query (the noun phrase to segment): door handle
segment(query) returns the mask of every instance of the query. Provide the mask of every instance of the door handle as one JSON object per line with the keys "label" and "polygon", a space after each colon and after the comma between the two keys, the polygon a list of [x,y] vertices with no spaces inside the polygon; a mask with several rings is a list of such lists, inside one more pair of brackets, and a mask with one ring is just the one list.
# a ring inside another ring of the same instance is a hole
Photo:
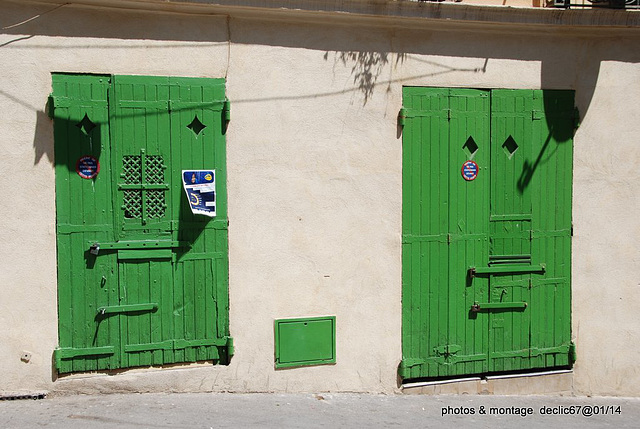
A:
{"label": "door handle", "polygon": [[507,302],[485,303],[481,303],[475,302],[471,307],[471,312],[477,312],[485,310],[500,309],[514,309],[514,310],[527,308],[528,305],[527,302]]}
{"label": "door handle", "polygon": [[140,240],[138,241],[130,241],[108,242],[98,243],[100,242],[91,242],[89,249],[90,253],[97,256],[101,250],[115,250],[138,249],[163,249],[174,248],[189,247],[192,245],[188,242],[184,241],[158,240]]}
{"label": "door handle", "polygon": [[544,274],[546,270],[546,265],[542,264],[530,266],[524,265],[512,265],[500,264],[498,265],[483,267],[470,267],[468,270],[468,276],[471,278],[484,274],[498,274],[521,273],[535,273]]}
{"label": "door handle", "polygon": [[118,305],[119,306],[106,306],[98,308],[98,314],[102,315],[120,313],[136,312],[147,311],[155,311],[159,308],[157,303],[146,303],[144,304]]}

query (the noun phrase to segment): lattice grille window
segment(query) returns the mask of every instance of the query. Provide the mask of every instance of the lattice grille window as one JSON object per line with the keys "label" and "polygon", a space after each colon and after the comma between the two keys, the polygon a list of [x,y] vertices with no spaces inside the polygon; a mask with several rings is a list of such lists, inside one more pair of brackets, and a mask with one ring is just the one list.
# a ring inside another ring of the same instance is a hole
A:
{"label": "lattice grille window", "polygon": [[143,224],[149,219],[156,219],[164,217],[167,208],[165,192],[168,187],[164,182],[164,171],[165,167],[163,157],[158,155],[145,155],[143,150],[140,155],[128,155],[123,157],[123,171],[122,176],[123,182],[119,187],[123,192],[123,203],[124,217],[128,219],[141,219]]}
{"label": "lattice grille window", "polygon": [[146,165],[146,182],[150,184],[160,184],[164,182],[164,169],[163,160],[162,156],[153,155],[145,157]]}
{"label": "lattice grille window", "polygon": [[133,156],[123,156],[123,175],[124,183],[129,184],[137,184],[141,183],[141,156],[137,155]]}

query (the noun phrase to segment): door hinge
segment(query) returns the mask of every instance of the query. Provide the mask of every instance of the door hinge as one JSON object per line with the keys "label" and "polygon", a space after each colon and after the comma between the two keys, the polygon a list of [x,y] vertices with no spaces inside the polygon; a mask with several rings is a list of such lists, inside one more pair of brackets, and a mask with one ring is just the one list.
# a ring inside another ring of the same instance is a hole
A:
{"label": "door hinge", "polygon": [[447,120],[450,121],[452,117],[451,109],[447,109]]}
{"label": "door hinge", "polygon": [[230,101],[227,99],[224,100],[223,105],[224,118],[225,122],[229,122],[230,120]]}
{"label": "door hinge", "polygon": [[543,118],[543,116],[542,112],[536,110],[532,110],[532,120],[539,120]]}
{"label": "door hinge", "polygon": [[448,233],[447,236],[447,243],[448,245],[451,244],[452,238],[450,233]]}
{"label": "door hinge", "polygon": [[398,121],[398,125],[402,127],[404,126],[406,122],[407,112],[405,108],[401,108],[399,111],[397,121]]}
{"label": "door hinge", "polygon": [[576,346],[574,342],[572,341],[571,340],[569,347],[569,359],[571,363],[572,366],[574,364],[577,359]]}
{"label": "door hinge", "polygon": [[51,95],[53,94],[49,95],[46,107],[47,114],[50,119],[54,119],[55,101],[55,99],[53,95]]}
{"label": "door hinge", "polygon": [[435,353],[438,355],[445,356],[449,356],[454,354],[462,350],[462,346],[455,344],[448,344],[450,345],[445,345],[439,346],[435,348]]}

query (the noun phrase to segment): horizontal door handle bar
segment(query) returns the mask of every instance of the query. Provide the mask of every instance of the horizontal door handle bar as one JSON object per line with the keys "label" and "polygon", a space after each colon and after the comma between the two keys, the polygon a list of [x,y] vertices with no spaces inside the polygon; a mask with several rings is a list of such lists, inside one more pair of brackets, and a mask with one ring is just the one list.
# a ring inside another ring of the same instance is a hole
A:
{"label": "horizontal door handle bar", "polygon": [[143,304],[120,305],[118,306],[106,306],[98,308],[98,313],[101,315],[121,313],[135,312],[148,311],[155,311],[159,308],[157,303],[145,303]]}
{"label": "horizontal door handle bar", "polygon": [[475,302],[471,307],[471,312],[477,312],[485,310],[498,309],[524,309],[529,305],[525,302],[507,302],[485,303],[481,303]]}
{"label": "horizontal door handle bar", "polygon": [[147,241],[131,241],[109,242],[97,243],[99,242],[93,242],[90,246],[89,250],[91,254],[98,255],[100,250],[114,250],[137,249],[164,249],[171,248],[190,247],[190,243],[183,241],[157,240],[149,240]]}
{"label": "horizontal door handle bar", "polygon": [[470,267],[468,271],[469,276],[472,278],[478,275],[487,274],[497,274],[520,273],[538,273],[543,274],[546,270],[545,264],[533,265],[534,266],[520,265],[513,265],[501,264],[493,266],[485,267]]}

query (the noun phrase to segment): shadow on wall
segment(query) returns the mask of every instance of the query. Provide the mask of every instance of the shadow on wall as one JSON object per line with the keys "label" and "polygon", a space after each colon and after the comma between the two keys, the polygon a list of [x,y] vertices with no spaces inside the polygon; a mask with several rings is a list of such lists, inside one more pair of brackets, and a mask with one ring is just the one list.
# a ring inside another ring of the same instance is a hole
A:
{"label": "shadow on wall", "polygon": [[[20,4],[16,3],[2,3],[0,17],[0,54],[6,50],[20,49],[24,54],[37,58],[39,51],[75,49],[97,49],[97,44],[88,38],[117,39],[121,42],[112,44],[101,42],[100,49],[124,49],[121,40],[130,40],[130,47],[148,49],[156,47],[171,48],[171,44],[164,43],[160,46],[146,41],[151,40],[168,42],[175,41],[175,47],[209,49],[213,46],[228,44],[228,34],[226,29],[217,24],[225,22],[224,17],[207,15],[178,15],[166,13],[153,13],[153,20],[149,20],[149,13],[132,10],[128,11],[95,9],[69,4],[54,5],[48,4]],[[19,94],[6,92],[7,87],[3,86],[0,90],[0,97],[5,98],[35,113],[36,123],[33,143],[34,153],[34,165],[46,158],[50,164],[54,165],[53,126],[48,114],[45,100],[39,105],[32,105],[24,101]],[[76,38],[69,44],[46,42],[34,42],[34,36],[62,36]],[[68,165],[70,170],[75,170],[75,165]],[[69,19],[69,13],[73,13],[73,19]],[[89,73],[97,70],[82,70]],[[130,25],[122,25],[124,21]]]}
{"label": "shadow on wall", "polygon": [[[390,58],[395,54],[387,52],[372,52],[351,51],[347,52],[334,52],[334,65],[339,64],[345,67],[351,67],[351,72],[355,88],[362,93],[365,105],[373,94],[379,78],[386,66],[391,62]],[[397,68],[404,60],[405,55],[400,53],[395,56],[395,60],[392,67]],[[392,81],[390,79],[386,81],[387,85],[387,91],[390,91]],[[330,51],[326,51],[324,55],[324,60],[328,60]]]}
{"label": "shadow on wall", "polygon": [[[612,49],[612,39],[596,36],[586,38],[533,34],[527,29],[518,38],[516,33],[482,33],[467,29],[454,23],[445,29],[454,31],[390,29],[338,26],[333,27],[311,24],[283,24],[274,32],[274,25],[251,20],[224,20],[219,16],[154,14],[154,22],[150,25],[147,14],[133,11],[123,12],[112,10],[107,14],[99,10],[77,8],[69,5],[57,6],[45,5],[24,7],[14,6],[7,9],[0,21],[4,33],[16,35],[15,39],[0,44],[0,49],[32,49],[37,56],[37,48],[45,48],[28,39],[35,35],[76,37],[81,38],[111,38],[116,27],[118,39],[128,40],[138,48],[143,39],[188,42],[205,50],[216,44],[226,44],[231,41],[230,53],[233,57],[233,44],[299,48],[318,51],[326,62],[333,56],[334,67],[344,66],[351,73],[353,86],[339,91],[302,93],[273,97],[256,95],[250,98],[233,100],[234,104],[326,97],[344,93],[361,94],[363,106],[373,98],[377,87],[386,87],[387,93],[393,84],[430,85],[429,78],[455,72],[458,86],[465,87],[465,79],[473,74],[490,72],[494,61],[507,60],[540,62],[540,86],[545,89],[575,89],[576,103],[582,118],[590,107],[602,61],[640,62],[640,49]],[[47,117],[41,109],[38,113],[34,147],[36,164],[44,155],[53,163],[53,149],[51,130]],[[411,70],[420,70],[418,63],[424,64],[424,73],[406,74],[411,61]],[[0,91],[0,95],[21,103],[18,96]],[[70,25],[65,17],[73,8],[74,25]],[[630,45],[631,41],[620,37],[616,43]],[[560,142],[563,137],[558,135],[553,139]],[[228,27],[220,28],[220,23],[228,23]],[[508,67],[503,63],[500,67],[508,72]],[[73,43],[64,47],[81,47]],[[274,65],[280,58],[273,56]],[[438,81],[434,79],[433,85],[438,87]],[[436,22],[441,29],[446,25]],[[507,82],[515,81],[505,76]],[[218,25],[211,25],[213,18]],[[100,49],[110,48],[101,44]],[[130,23],[123,26],[120,21]]]}

